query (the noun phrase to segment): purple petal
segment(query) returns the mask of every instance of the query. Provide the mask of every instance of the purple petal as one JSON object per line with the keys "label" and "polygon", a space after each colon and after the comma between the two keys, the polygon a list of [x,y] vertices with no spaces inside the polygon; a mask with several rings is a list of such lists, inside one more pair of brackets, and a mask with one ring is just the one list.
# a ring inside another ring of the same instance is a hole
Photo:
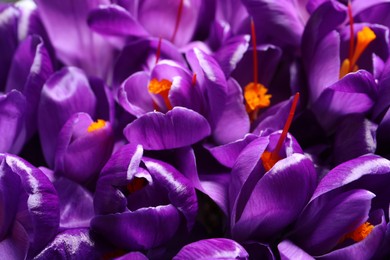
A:
{"label": "purple petal", "polygon": [[150,112],[130,123],[124,130],[124,134],[129,142],[140,144],[147,150],[161,150],[178,148],[193,144],[201,140],[210,134],[210,128],[207,121],[204,117],[193,111],[182,107],[175,107],[165,115],[158,112]]}
{"label": "purple petal", "polygon": [[305,9],[297,5],[296,1],[293,2],[285,0],[279,1],[253,0],[246,0],[242,2],[246,7],[249,15],[253,17],[256,27],[256,35],[260,37],[259,41],[263,41],[271,39],[271,42],[276,43],[279,45],[288,45],[296,47],[300,46],[301,37],[303,32],[307,14]]}
{"label": "purple petal", "polygon": [[230,168],[232,168],[236,161],[238,156],[245,147],[257,137],[256,135],[248,134],[243,138],[227,144],[219,146],[213,146],[209,144],[206,144],[205,147],[213,156],[216,160],[224,166]]}
{"label": "purple petal", "polygon": [[172,205],[165,205],[163,206],[144,208],[131,212],[127,212],[119,214],[99,215],[94,218],[91,222],[92,229],[100,233],[105,235],[110,242],[122,248],[132,250],[143,250],[159,246],[173,238],[177,231],[181,222],[180,219],[180,212]]}
{"label": "purple petal", "polygon": [[154,109],[153,102],[151,95],[148,90],[148,86],[150,78],[149,74],[145,72],[138,72],[131,75],[120,87],[118,94],[119,103],[126,111],[135,116],[139,117]]}
{"label": "purple petal", "polygon": [[69,229],[58,234],[34,259],[98,259],[100,255],[95,243],[90,234],[89,229]]}
{"label": "purple petal", "polygon": [[229,202],[228,204],[228,189],[230,181],[230,173],[223,173],[221,174],[204,174],[199,176],[200,180],[201,186],[200,190],[211,198],[219,207],[228,217]]}
{"label": "purple petal", "polygon": [[227,95],[228,95],[226,103],[222,113],[221,118],[217,123],[214,130],[213,135],[214,141],[218,144],[226,144],[243,138],[249,131],[250,125],[250,121],[247,113],[245,108],[242,91],[240,86],[234,79],[230,78],[227,83],[228,89]]}
{"label": "purple petal", "polygon": [[24,228],[21,224],[16,221],[15,220],[14,225],[14,226],[10,232],[10,234],[6,239],[2,239],[0,242],[0,251],[3,257],[7,259],[26,259],[29,248],[29,238]]}
{"label": "purple petal", "polygon": [[336,122],[337,122],[347,115],[356,113],[361,114],[365,114],[371,109],[374,104],[376,85],[372,76],[368,71],[360,70],[355,73],[350,73],[332,85],[322,92],[321,96],[317,99],[312,108],[319,120],[319,123],[326,129],[333,129]]}
{"label": "purple petal", "polygon": [[51,41],[56,50],[57,57],[67,65],[77,66],[85,70],[89,75],[93,75],[105,77],[107,73],[112,57],[111,48],[105,38],[91,31],[87,23],[87,18],[89,11],[101,4],[108,4],[109,0],[98,0],[78,1],[74,0],[64,1],[54,0],[52,1],[38,0],[37,3],[40,16],[45,27],[49,35]]}
{"label": "purple petal", "polygon": [[56,180],[54,184],[58,194],[60,205],[60,227],[68,229],[75,228],[88,228],[90,221],[94,215],[93,200],[92,194],[76,183],[75,183],[64,178],[59,178],[61,179]]}
{"label": "purple petal", "polygon": [[9,152],[18,153],[22,147],[24,143],[25,139],[24,125],[26,106],[26,101],[24,96],[17,90],[14,90],[6,95],[0,95],[0,152]]}
{"label": "purple petal", "polygon": [[218,49],[214,56],[217,61],[220,65],[227,79],[231,73],[236,67],[243,57],[249,45],[249,39],[250,39],[248,35],[238,35],[231,38],[224,43],[222,47]]}
{"label": "purple petal", "polygon": [[371,153],[375,153],[376,147],[376,135],[377,125],[360,115],[351,115],[343,120],[338,127],[335,138],[333,152],[335,164],[337,165],[341,163],[358,157],[365,154]]}
{"label": "purple petal", "polygon": [[42,87],[53,71],[51,61],[48,53],[41,38],[37,36],[30,36],[20,44],[15,54],[10,70],[6,89],[9,91],[16,89],[23,93],[26,97],[27,102],[26,117],[27,138],[31,137],[37,129],[37,114],[38,104]]}
{"label": "purple petal", "polygon": [[196,215],[198,208],[197,200],[195,190],[187,179],[180,174],[176,169],[169,165],[160,161],[149,159],[144,158],[144,162],[147,168],[152,176],[156,181],[167,189],[169,198],[172,204],[183,214],[187,221],[187,228],[190,230],[194,224]]}
{"label": "purple petal", "polygon": [[244,239],[253,238],[263,239],[276,234],[293,222],[297,217],[310,198],[315,188],[317,175],[312,162],[306,156],[299,154],[294,154],[277,162],[274,167],[263,176],[257,183],[249,197],[244,208],[241,216],[234,225],[232,231],[233,236],[240,240]]}
{"label": "purple petal", "polygon": [[11,170],[19,176],[24,189],[23,194],[19,201],[19,209],[14,222],[18,222],[21,224],[28,234],[30,243],[29,254],[31,256],[35,255],[40,248],[47,244],[56,233],[59,225],[59,204],[57,194],[52,184],[41,171],[18,157],[13,155],[4,155],[0,154],[0,159],[6,163]]}
{"label": "purple petal", "polygon": [[89,115],[85,113],[76,113],[65,123],[58,135],[57,142],[57,147],[55,157],[55,171],[59,174],[79,183],[84,183],[88,181],[94,181],[106,162],[110,156],[114,145],[114,134],[110,123],[106,121],[104,126],[91,132],[87,129],[94,122]]}
{"label": "purple petal", "polygon": [[128,11],[120,6],[115,4],[109,5],[100,5],[98,8],[91,11],[88,16],[88,24],[94,31],[104,35],[117,36],[146,36],[148,35],[144,28],[140,25]]}
{"label": "purple petal", "polygon": [[187,245],[181,249],[177,255],[173,258],[174,260],[207,259],[248,259],[249,255],[241,245],[234,241],[229,239],[223,238],[214,238],[212,239],[207,239],[198,241]]}
{"label": "purple petal", "polygon": [[51,166],[54,164],[54,153],[57,143],[57,136],[65,122],[76,112],[85,112],[89,114],[93,117],[95,116],[96,102],[96,98],[89,85],[88,79],[82,71],[73,67],[67,67],[52,75],[45,84],[43,88],[38,110],[38,125],[40,137],[44,155],[47,163]]}
{"label": "purple petal", "polygon": [[288,240],[285,240],[278,244],[278,250],[280,254],[282,260],[295,259],[310,260],[314,260],[314,258],[297,246],[292,242]]}
{"label": "purple petal", "polygon": [[371,207],[371,202],[375,195],[367,190],[357,189],[337,194],[331,194],[320,197],[311,202],[302,214],[297,224],[297,233],[294,234],[294,241],[301,247],[312,255],[320,255],[328,252],[336,246],[344,236],[357,228],[368,219],[368,215]]}
{"label": "purple petal", "polygon": [[[333,251],[318,258],[319,259],[344,259],[348,258],[355,259],[359,258],[364,259],[369,259],[373,258],[375,254],[378,250],[382,242],[383,242],[386,230],[386,222],[384,216],[382,215],[381,223],[375,227],[367,237],[363,240],[359,242],[349,246],[344,247],[340,249],[337,249]],[[367,250],[368,247],[371,250]]]}
{"label": "purple petal", "polygon": [[344,186],[365,176],[380,176],[388,174],[390,171],[390,161],[379,156],[375,155],[365,155],[346,162],[338,166],[333,169],[322,179],[317,188],[311,200],[312,201],[318,197],[328,192]]}
{"label": "purple petal", "polygon": [[221,69],[216,61],[211,56],[196,48],[193,50],[189,51],[186,55],[189,63],[196,74],[200,89],[205,99],[205,106],[207,103],[209,107],[206,107],[207,115],[206,117],[210,123],[212,130],[220,118],[222,114],[227,101],[227,93],[228,89],[226,79]]}
{"label": "purple petal", "polygon": [[9,69],[12,62],[13,56],[18,44],[17,25],[18,19],[20,12],[13,6],[9,6],[0,11],[0,20],[2,21],[0,25],[0,48],[1,52],[0,59],[0,92],[4,91],[4,90],[8,76]]}
{"label": "purple petal", "polygon": [[[258,69],[257,73],[259,82],[267,87],[270,85],[273,78],[277,70],[282,55],[282,51],[279,47],[268,44],[256,46],[256,53],[258,61]],[[236,69],[232,72],[232,76],[237,80],[242,87],[243,87],[252,82],[254,78],[253,73],[253,68],[254,64],[253,57],[253,49],[249,48],[244,54],[241,60],[237,65]]]}
{"label": "purple petal", "polygon": [[165,2],[150,0],[145,0],[140,2],[138,12],[138,20],[151,35],[161,37],[172,41],[177,46],[183,46],[191,40],[195,31],[197,24],[201,1],[195,0],[188,1],[183,4],[180,23],[179,22],[177,33],[174,39],[173,38],[180,2],[176,1]]}

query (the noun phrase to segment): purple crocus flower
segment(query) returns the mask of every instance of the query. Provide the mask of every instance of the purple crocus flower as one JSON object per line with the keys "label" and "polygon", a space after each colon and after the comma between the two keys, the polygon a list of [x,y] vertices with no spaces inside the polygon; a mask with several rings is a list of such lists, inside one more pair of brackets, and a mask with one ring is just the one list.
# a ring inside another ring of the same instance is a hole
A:
{"label": "purple crocus flower", "polygon": [[281,159],[272,167],[265,158],[263,154],[267,151],[274,151],[278,137],[281,135],[277,132],[265,137],[259,137],[247,145],[241,153],[232,169],[231,182],[229,189],[229,200],[231,216],[230,221],[232,237],[239,241],[256,240],[262,242],[271,242],[284,229],[296,219],[314,191],[316,184],[317,175],[312,162],[303,153],[297,142],[289,135],[279,154]]}
{"label": "purple crocus flower", "polygon": [[111,155],[114,143],[114,135],[112,127],[110,123],[99,118],[95,123],[87,113],[76,113],[68,119],[59,133],[57,141],[57,148],[55,154],[55,170],[57,174],[61,175],[80,183],[91,182],[96,181],[98,174]]}
{"label": "purple crocus flower", "polygon": [[388,223],[389,215],[389,191],[386,185],[389,181],[390,161],[375,155],[365,155],[341,164],[330,171],[320,182],[310,201],[301,214],[293,228],[284,241],[277,246],[283,259],[294,259],[299,256],[308,259],[312,256],[317,258],[338,259],[349,257],[358,257],[362,259],[375,258],[377,253],[385,254],[389,248],[385,243],[386,230],[390,229]]}
{"label": "purple crocus flower", "polygon": [[248,259],[249,255],[241,245],[234,241],[229,239],[223,238],[214,238],[212,239],[208,239],[202,240],[189,244],[182,248],[179,252],[173,259],[175,260],[188,259],[186,260],[195,259]]}
{"label": "purple crocus flower", "polygon": [[[105,90],[105,86],[101,81],[87,78],[83,71],[74,67],[66,67],[51,76],[45,84],[43,88],[38,111],[38,127],[44,156],[48,165],[53,168],[55,161],[55,152],[57,148],[59,138],[59,134],[62,128],[67,121],[74,113],[81,112],[88,113],[94,120],[101,119],[109,122],[111,115],[111,105],[109,92]],[[63,146],[65,136],[61,136],[61,141]],[[62,135],[69,135],[66,129]]]}
{"label": "purple crocus flower", "polygon": [[7,154],[0,154],[0,183],[1,205],[0,246],[0,252],[2,252],[2,256],[8,259],[19,259],[32,258],[54,237],[58,230],[59,222],[59,201],[56,191],[50,181],[41,171],[22,159],[16,156]]}
{"label": "purple crocus flower", "polygon": [[122,146],[120,150],[114,154],[103,169],[99,178],[94,199],[94,203],[96,216],[92,219],[91,224],[92,229],[105,237],[117,247],[128,250],[144,250],[164,245],[186,230],[191,230],[194,223],[197,210],[197,201],[194,188],[185,177],[170,165],[161,161],[149,158],[143,156],[143,149],[141,145],[130,145]]}
{"label": "purple crocus flower", "polygon": [[109,4],[108,0],[91,1],[93,0],[81,1],[68,0],[62,1],[54,1],[36,0],[37,6],[43,24],[55,49],[56,55],[61,62],[69,66],[76,66],[84,70],[90,76],[97,76],[105,79],[109,75],[113,59],[113,50],[111,46],[105,38],[98,34],[93,32],[87,25],[87,18],[89,11],[101,4]]}

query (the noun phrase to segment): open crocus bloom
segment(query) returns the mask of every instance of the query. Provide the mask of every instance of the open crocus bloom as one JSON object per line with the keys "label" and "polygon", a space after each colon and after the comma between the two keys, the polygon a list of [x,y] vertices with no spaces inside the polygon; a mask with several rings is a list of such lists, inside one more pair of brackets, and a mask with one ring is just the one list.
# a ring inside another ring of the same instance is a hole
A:
{"label": "open crocus bloom", "polygon": [[294,228],[284,241],[278,247],[281,254],[288,259],[293,259],[299,255],[307,257],[311,256],[330,259],[338,259],[350,256],[358,256],[364,259],[375,258],[376,254],[384,253],[389,250],[386,246],[382,248],[382,242],[385,238],[388,227],[389,211],[388,197],[390,192],[384,183],[388,183],[390,170],[390,161],[375,155],[365,155],[341,164],[332,170],[322,179],[312,197],[297,221]]}
{"label": "open crocus bloom", "polygon": [[93,230],[103,235],[112,243],[119,248],[131,250],[144,250],[163,245],[173,239],[178,234],[187,230],[191,230],[194,223],[197,210],[197,201],[194,188],[186,178],[170,165],[161,161],[143,157],[143,149],[141,145],[126,145],[113,155],[104,168],[99,178],[94,199],[94,203],[96,216],[91,220],[91,226]]}
{"label": "open crocus bloom", "polygon": [[1,217],[0,234],[0,250],[4,257],[11,259],[21,259],[30,258],[34,256],[54,237],[57,232],[59,224],[59,203],[57,193],[49,179],[39,170],[17,156],[6,154],[0,154],[0,213]]}

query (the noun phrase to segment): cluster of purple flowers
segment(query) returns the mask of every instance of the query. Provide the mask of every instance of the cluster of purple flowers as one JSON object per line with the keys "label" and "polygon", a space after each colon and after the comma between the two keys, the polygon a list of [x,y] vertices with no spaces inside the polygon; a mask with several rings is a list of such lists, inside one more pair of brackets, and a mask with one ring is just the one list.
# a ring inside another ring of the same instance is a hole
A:
{"label": "cluster of purple flowers", "polygon": [[390,259],[390,2],[386,0],[276,0],[23,0],[12,4],[0,3],[0,259],[333,259]]}

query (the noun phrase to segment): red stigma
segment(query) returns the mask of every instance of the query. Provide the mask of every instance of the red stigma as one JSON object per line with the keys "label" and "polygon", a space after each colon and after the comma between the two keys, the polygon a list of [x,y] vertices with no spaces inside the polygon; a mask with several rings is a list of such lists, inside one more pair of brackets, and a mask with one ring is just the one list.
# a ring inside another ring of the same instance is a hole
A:
{"label": "red stigma", "polygon": [[255,30],[255,26],[253,18],[251,18],[251,35],[253,51],[253,74],[254,80],[253,82],[255,86],[258,84],[258,67],[257,50],[256,35]]}
{"label": "red stigma", "polygon": [[279,153],[284,143],[287,136],[288,131],[291,125],[299,99],[300,94],[297,92],[294,97],[292,105],[286,122],[275,149],[271,152],[266,151],[262,154],[261,158],[263,162],[263,165],[266,171],[268,171],[281,159],[279,155]]}
{"label": "red stigma", "polygon": [[[350,26],[350,38],[349,55],[349,59],[351,62],[354,55],[355,44],[354,33],[354,22],[353,18],[351,2],[349,0],[348,3],[348,14]],[[351,68],[350,69],[351,71]]]}
{"label": "red stigma", "polygon": [[159,37],[159,41],[157,47],[156,53],[156,57],[155,64],[157,64],[160,58],[161,52],[161,47],[162,39],[163,38]]}
{"label": "red stigma", "polygon": [[178,11],[176,19],[175,28],[172,36],[170,41],[173,43],[176,37],[176,36],[179,26],[182,14],[184,2],[184,0],[180,0],[179,7],[178,6]]}
{"label": "red stigma", "polygon": [[196,73],[194,73],[192,78],[191,85],[194,86],[195,86],[196,82],[196,77],[197,79]]}

